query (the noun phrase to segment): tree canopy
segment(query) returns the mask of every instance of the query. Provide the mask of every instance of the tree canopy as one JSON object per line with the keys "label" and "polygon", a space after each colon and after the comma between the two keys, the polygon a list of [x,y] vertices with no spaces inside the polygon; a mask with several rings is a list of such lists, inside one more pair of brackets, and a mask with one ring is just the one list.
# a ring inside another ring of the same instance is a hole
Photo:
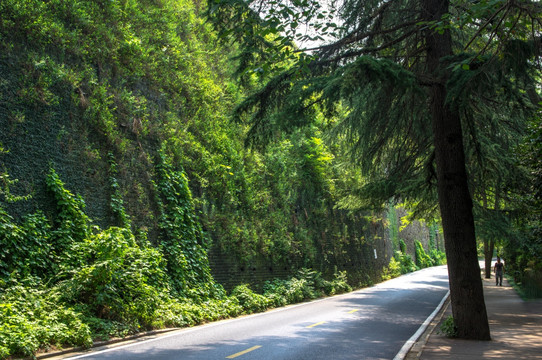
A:
{"label": "tree canopy", "polygon": [[[516,166],[509,153],[524,133],[528,122],[539,106],[536,89],[539,73],[541,14],[540,3],[528,1],[458,1],[436,0],[368,1],[351,0],[322,2],[316,1],[267,1],[209,0],[208,14],[224,36],[237,42],[240,47],[238,75],[245,81],[256,76],[263,80],[263,85],[237,107],[235,117],[250,122],[249,143],[257,147],[275,139],[277,131],[288,131],[315,121],[315,109],[322,111],[330,121],[330,127],[371,180],[360,193],[383,199],[393,197],[410,198],[422,204],[435,204],[437,196],[445,234],[454,317],[461,337],[488,339],[489,334],[477,259],[472,200],[506,179],[507,185],[520,181],[521,174],[511,170]],[[301,49],[304,42],[315,40],[320,42]]]}

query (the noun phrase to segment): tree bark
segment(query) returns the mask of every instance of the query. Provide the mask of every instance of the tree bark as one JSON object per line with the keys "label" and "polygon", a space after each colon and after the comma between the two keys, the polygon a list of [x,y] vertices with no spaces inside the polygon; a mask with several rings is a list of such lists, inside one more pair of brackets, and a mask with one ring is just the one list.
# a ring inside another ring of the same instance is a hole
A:
{"label": "tree bark", "polygon": [[[443,228],[448,266],[452,311],[459,338],[483,340],[490,340],[490,333],[477,254],[475,231],[471,196],[468,189],[460,114],[446,103],[446,91],[445,84],[448,77],[445,63],[441,64],[442,59],[453,54],[449,29],[444,31],[440,35],[436,29],[427,29],[426,33],[427,57],[427,69],[432,76],[439,80],[430,87],[432,126],[434,141],[438,196]],[[425,17],[428,21],[440,21],[442,15],[448,12],[449,0],[424,0],[422,4]]]}

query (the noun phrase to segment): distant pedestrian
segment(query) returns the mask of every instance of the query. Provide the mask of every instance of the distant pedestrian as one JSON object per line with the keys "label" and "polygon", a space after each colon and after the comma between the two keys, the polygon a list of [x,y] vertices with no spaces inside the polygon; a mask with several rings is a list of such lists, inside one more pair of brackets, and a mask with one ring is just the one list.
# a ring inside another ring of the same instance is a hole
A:
{"label": "distant pedestrian", "polygon": [[504,265],[501,261],[500,257],[497,257],[497,261],[494,266],[494,271],[496,279],[496,286],[502,286],[502,283],[504,271]]}

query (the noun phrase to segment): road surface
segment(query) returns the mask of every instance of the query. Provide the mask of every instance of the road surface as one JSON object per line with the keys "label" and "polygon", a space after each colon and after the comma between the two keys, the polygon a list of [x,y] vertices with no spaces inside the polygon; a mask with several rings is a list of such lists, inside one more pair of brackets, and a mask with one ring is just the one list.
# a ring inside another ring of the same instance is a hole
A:
{"label": "road surface", "polygon": [[199,360],[222,359],[256,360],[379,359],[393,359],[401,348],[435,309],[448,291],[448,277],[446,267],[442,266],[418,271],[368,288],[337,296],[287,307],[263,313],[176,331],[158,338],[70,357],[69,359],[159,360]]}

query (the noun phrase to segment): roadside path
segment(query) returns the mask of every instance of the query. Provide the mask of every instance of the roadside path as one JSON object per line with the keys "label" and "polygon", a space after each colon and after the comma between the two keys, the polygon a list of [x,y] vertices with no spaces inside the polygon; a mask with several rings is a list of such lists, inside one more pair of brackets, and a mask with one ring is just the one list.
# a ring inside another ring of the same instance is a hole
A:
{"label": "roadside path", "polygon": [[530,301],[523,301],[505,279],[502,287],[495,286],[495,278],[491,279],[483,279],[484,293],[488,315],[492,341],[478,341],[454,339],[450,339],[439,333],[440,322],[451,315],[451,307],[447,307],[441,318],[436,318],[435,322],[413,347],[406,359],[410,360],[417,359],[426,360],[441,359],[482,359],[519,360],[542,359],[542,300]]}

